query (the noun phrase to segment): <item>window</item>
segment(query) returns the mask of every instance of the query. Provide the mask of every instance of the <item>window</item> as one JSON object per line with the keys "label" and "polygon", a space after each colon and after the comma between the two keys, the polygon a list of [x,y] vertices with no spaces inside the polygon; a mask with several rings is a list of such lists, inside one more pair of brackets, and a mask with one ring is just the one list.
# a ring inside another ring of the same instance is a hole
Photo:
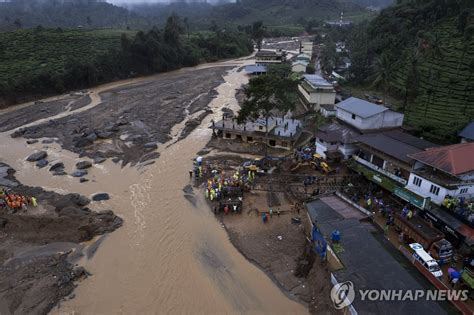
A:
{"label": "window", "polygon": [[460,190],[460,194],[466,194],[468,192],[468,188],[463,188]]}
{"label": "window", "polygon": [[225,137],[228,139],[232,138],[231,137],[231,134],[230,133],[226,133]]}
{"label": "window", "polygon": [[433,185],[431,185],[430,189],[430,193],[432,193],[434,195],[438,196],[440,189],[440,187]]}
{"label": "window", "polygon": [[421,186],[422,180],[419,178],[415,176],[413,179],[413,184],[419,187]]}
{"label": "window", "polygon": [[253,142],[253,137],[249,137],[248,135],[247,140],[249,142]]}
{"label": "window", "polygon": [[356,119],[356,115],[354,114],[352,114],[352,119],[355,120]]}

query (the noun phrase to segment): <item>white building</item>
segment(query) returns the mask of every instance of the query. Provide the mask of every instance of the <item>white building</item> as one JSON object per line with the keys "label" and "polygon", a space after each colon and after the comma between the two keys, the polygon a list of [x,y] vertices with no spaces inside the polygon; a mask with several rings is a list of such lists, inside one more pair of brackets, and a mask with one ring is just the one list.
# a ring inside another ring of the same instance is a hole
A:
{"label": "white building", "polygon": [[305,73],[306,71],[306,69],[309,64],[309,62],[305,61],[299,61],[299,60],[292,63],[292,72],[299,73]]}
{"label": "white building", "polygon": [[315,74],[305,74],[301,82],[298,87],[298,89],[302,103],[307,107],[319,111],[320,105],[325,104],[335,104],[336,93],[334,88],[332,84],[324,79],[320,76]]}
{"label": "white building", "polygon": [[424,151],[408,155],[411,159],[415,160],[406,188],[419,195],[426,197],[430,197],[432,202],[437,204],[441,204],[446,196],[471,198],[474,197],[474,143],[459,144],[428,149]]}
{"label": "white building", "polygon": [[269,51],[261,50],[256,53],[255,58],[255,64],[257,65],[261,65],[266,66],[270,64],[279,64],[283,63],[286,59],[286,52],[280,51],[282,50],[276,51]]}
{"label": "white building", "polygon": [[337,123],[332,123],[327,125],[320,127],[316,133],[316,153],[320,155],[325,159],[334,159],[338,158],[347,159],[349,158],[358,151],[356,144],[359,133],[351,128]]}
{"label": "white building", "polygon": [[311,41],[303,41],[301,44],[301,52],[305,54],[310,56],[311,59],[313,52],[313,42]]}
{"label": "white building", "polygon": [[292,149],[302,133],[302,122],[296,119],[292,118],[290,112],[282,117],[272,116],[267,119],[261,118],[254,121],[247,121],[240,125],[234,117],[227,115],[223,115],[223,119],[216,122],[212,122],[211,128],[216,136],[224,139],[241,141],[247,143],[263,143],[271,147],[288,150]]}
{"label": "white building", "polygon": [[337,113],[335,105],[331,104],[322,104],[320,107],[320,112],[322,116],[326,118],[336,116]]}
{"label": "white building", "polygon": [[404,115],[390,110],[383,106],[374,104],[364,100],[352,97],[347,99],[336,105],[337,111],[337,118],[346,123],[362,131],[367,130],[383,129],[399,127],[403,124]]}

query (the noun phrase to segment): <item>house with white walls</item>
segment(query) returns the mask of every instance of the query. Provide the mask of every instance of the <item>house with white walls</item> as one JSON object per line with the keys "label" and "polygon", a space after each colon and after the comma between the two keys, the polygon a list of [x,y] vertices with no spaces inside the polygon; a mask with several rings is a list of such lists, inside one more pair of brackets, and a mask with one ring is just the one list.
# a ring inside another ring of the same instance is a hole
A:
{"label": "house with white walls", "polygon": [[309,109],[314,109],[315,111],[319,111],[321,104],[335,104],[336,92],[333,85],[329,82],[320,76],[315,74],[303,74],[303,79],[298,86],[298,90],[300,99],[303,104]]}
{"label": "house with white walls", "polygon": [[403,123],[404,115],[400,113],[391,110],[384,106],[375,104],[355,97],[351,97],[335,105],[337,108],[337,118],[342,121],[356,128],[361,131],[366,131],[373,130],[394,128],[401,127]]}
{"label": "house with white walls", "polygon": [[412,170],[406,188],[419,195],[426,197],[430,197],[432,202],[441,205],[446,196],[457,197],[474,198],[474,143],[464,143],[458,144],[427,149],[426,150],[408,155],[414,162]]}
{"label": "house with white walls", "polygon": [[337,158],[347,159],[351,157],[358,149],[356,145],[357,138],[360,134],[355,130],[348,126],[335,122],[318,128],[316,135],[316,153],[320,155],[324,159],[339,159]]}

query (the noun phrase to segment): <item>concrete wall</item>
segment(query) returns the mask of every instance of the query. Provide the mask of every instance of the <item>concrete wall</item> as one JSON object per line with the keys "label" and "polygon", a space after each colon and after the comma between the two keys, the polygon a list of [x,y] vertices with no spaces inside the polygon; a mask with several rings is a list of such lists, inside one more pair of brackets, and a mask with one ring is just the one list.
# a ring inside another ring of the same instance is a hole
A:
{"label": "concrete wall", "polygon": [[[229,140],[233,140],[240,139],[244,142],[248,142],[253,143],[257,142],[260,143],[266,143],[267,139],[263,136],[257,135],[253,135],[241,134],[234,132],[224,131],[223,134],[223,138]],[[267,144],[272,147],[289,150],[292,149],[293,144],[291,140],[275,140],[275,145],[270,145],[271,141],[269,138]]]}
{"label": "concrete wall", "polygon": [[314,110],[319,111],[320,109],[320,105],[323,104],[335,104],[336,92],[332,90],[328,89],[309,93],[300,85],[299,84],[298,89],[304,97],[306,101],[312,105]]}
{"label": "concrete wall", "polygon": [[344,159],[348,159],[349,158],[358,151],[358,149],[355,145],[351,144],[340,144],[338,150],[344,155]]}
{"label": "concrete wall", "polygon": [[350,158],[357,150],[357,149],[358,148],[351,144],[342,144],[338,142],[334,144],[326,143],[328,142],[323,142],[321,139],[317,138],[316,141],[316,153],[320,155],[325,159],[327,158],[326,154],[323,152],[328,151],[336,151],[336,150],[340,152],[344,155],[344,159]]}
{"label": "concrete wall", "polygon": [[292,66],[292,71],[298,73],[305,73],[306,71],[306,66],[305,66],[302,64],[296,64]]}
{"label": "concrete wall", "polygon": [[327,117],[334,116],[336,115],[336,111],[329,111],[323,108],[322,109],[321,107],[320,112],[323,116],[327,118]]}
{"label": "concrete wall", "polygon": [[[456,192],[460,190],[449,190],[441,186],[434,183],[423,177],[411,173],[406,188],[411,191],[421,196],[426,197],[431,197],[431,201],[437,204],[441,204],[446,196],[446,195],[457,196]],[[439,191],[438,196],[430,192],[431,185],[435,185],[435,186],[439,187]],[[415,177],[421,178],[421,184],[419,187],[413,183]],[[474,190],[474,186],[470,188]]]}
{"label": "concrete wall", "polygon": [[403,123],[404,115],[396,112],[391,111],[387,111],[365,118],[356,115],[354,119],[351,113],[346,111],[340,108],[337,108],[337,118],[361,130],[379,129],[383,128],[400,127]]}

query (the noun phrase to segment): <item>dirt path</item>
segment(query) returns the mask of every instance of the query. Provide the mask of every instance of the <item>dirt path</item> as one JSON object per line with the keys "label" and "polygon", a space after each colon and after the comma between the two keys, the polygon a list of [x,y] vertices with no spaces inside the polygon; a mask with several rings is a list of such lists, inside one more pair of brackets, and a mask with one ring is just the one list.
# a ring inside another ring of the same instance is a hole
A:
{"label": "dirt path", "polygon": [[[234,91],[247,81],[245,75],[237,71],[246,61],[238,60],[183,70],[189,73],[211,67],[231,66],[236,67],[225,76],[225,81],[217,89],[217,97],[208,105],[213,112],[187,137],[178,142],[183,125],[172,129],[172,139],[157,149],[161,156],[154,164],[140,169],[128,167],[122,168],[108,161],[90,170],[91,183],[81,184],[69,176],[52,177],[46,169],[40,170],[23,161],[24,157],[34,148],[42,148],[43,144],[25,145],[24,140],[12,139],[5,134],[0,134],[0,149],[3,159],[18,170],[17,178],[27,184],[43,185],[55,191],[81,193],[88,196],[98,191],[109,192],[111,200],[101,203],[124,219],[124,226],[104,239],[93,257],[89,259],[85,256],[79,263],[94,275],[81,283],[75,291],[75,298],[64,303],[52,313],[63,314],[131,314],[184,313],[207,314],[240,313],[303,314],[308,313],[304,306],[288,299],[264,273],[246,260],[231,244],[225,231],[214,217],[199,193],[195,195],[195,206],[185,198],[182,189],[190,182],[188,173],[193,159],[209,140],[211,133],[208,127],[210,120],[219,118],[223,107],[238,109]],[[65,162],[67,170],[78,160],[78,154],[63,150],[58,144],[50,144],[48,150],[50,155]],[[88,105],[89,110],[101,102],[91,96],[94,102]],[[118,85],[124,88],[134,81]],[[160,80],[160,74],[151,80]],[[102,93],[109,89],[100,88]]]}

